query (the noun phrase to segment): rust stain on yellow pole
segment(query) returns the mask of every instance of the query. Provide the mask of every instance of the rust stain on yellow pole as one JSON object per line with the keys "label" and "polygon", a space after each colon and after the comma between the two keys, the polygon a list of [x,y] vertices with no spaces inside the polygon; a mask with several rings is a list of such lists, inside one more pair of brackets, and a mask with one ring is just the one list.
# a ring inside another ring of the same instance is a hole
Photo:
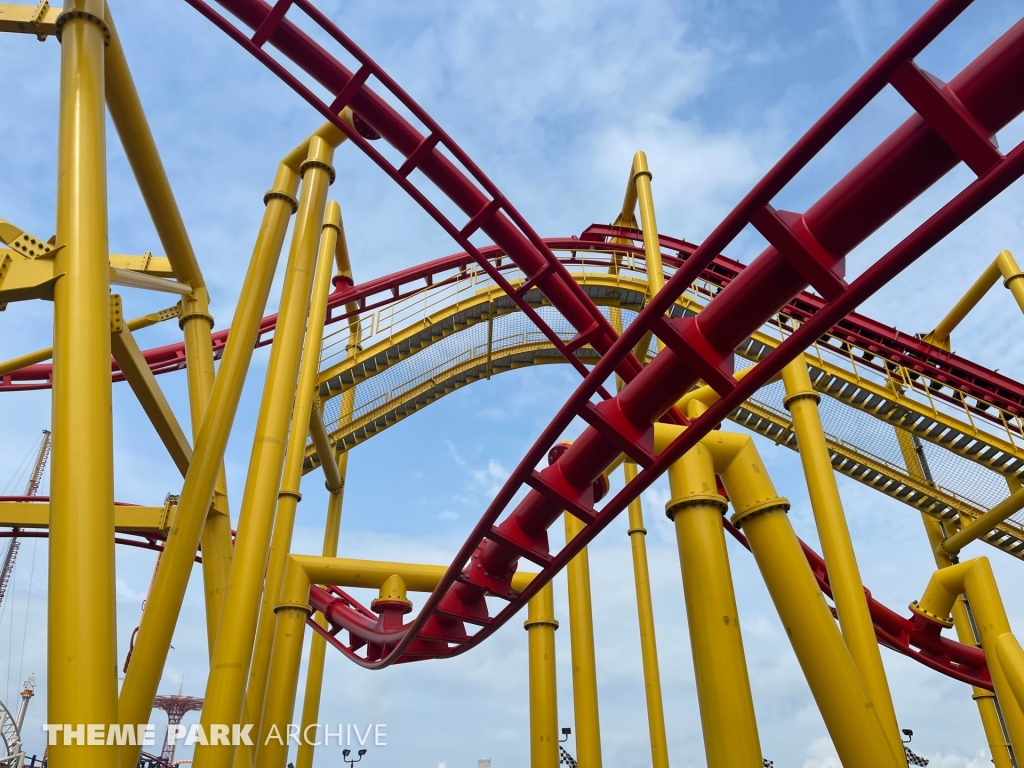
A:
{"label": "rust stain on yellow pole", "polygon": [[[113,487],[113,443],[111,422],[110,323],[104,86],[104,54],[106,31],[103,0],[69,0],[58,24],[62,25],[57,177],[56,237],[65,247],[56,257],[56,274],[63,274],[54,287],[54,367],[52,397],[52,446],[49,560],[48,632],[47,719],[50,723],[107,724],[117,721],[117,705]],[[81,746],[65,746],[62,739],[50,749],[51,763],[69,768],[110,768],[118,759],[117,746],[86,746],[83,732]]]}

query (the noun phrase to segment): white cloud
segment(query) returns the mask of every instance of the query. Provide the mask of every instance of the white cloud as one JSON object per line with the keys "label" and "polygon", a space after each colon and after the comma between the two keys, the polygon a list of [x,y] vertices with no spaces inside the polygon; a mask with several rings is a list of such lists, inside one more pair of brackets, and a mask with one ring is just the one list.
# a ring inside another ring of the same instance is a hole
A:
{"label": "white cloud", "polygon": [[804,760],[801,768],[842,768],[842,764],[830,739],[826,737],[814,740],[810,745],[807,751],[809,755],[808,759]]}
{"label": "white cloud", "polygon": [[119,578],[116,581],[116,593],[119,600],[130,602],[141,603],[147,595],[143,592],[138,592],[130,588],[123,579]]}
{"label": "white cloud", "polygon": [[[649,155],[661,229],[698,240],[864,67],[843,52],[876,55],[902,31],[919,5],[847,0],[837,4],[759,2],[583,2],[359,4],[320,0],[322,6],[456,137],[542,235],[568,235],[617,212],[630,157],[639,148]],[[127,54],[212,291],[218,328],[229,324],[277,158],[320,122],[316,114],[183,3],[134,4],[114,3]],[[352,452],[340,546],[341,556],[447,564],[470,526],[577,380],[574,373],[552,368],[502,376],[451,395]],[[460,658],[370,673],[330,653],[321,712],[326,720],[350,722],[368,713],[389,721],[389,755],[396,764],[471,765],[479,754],[494,754],[496,767],[527,763],[526,636],[517,617],[480,648]],[[9,85],[9,109],[0,112],[0,215],[46,237],[53,231],[54,144],[59,46],[9,34],[0,48],[0,80]],[[729,543],[751,683],[766,754],[782,765],[829,766],[835,755],[751,556]],[[624,521],[618,520],[590,547],[606,765],[646,764],[646,731],[630,559]],[[357,280],[408,267],[456,249],[448,238],[361,157],[345,146],[335,158],[340,180],[330,191],[343,205]],[[702,747],[674,532],[663,513],[669,490],[660,483],[644,494],[648,545],[673,765],[700,765]],[[868,306],[880,320],[923,331],[1000,248],[1020,242],[1020,184]],[[980,768],[988,764],[970,690],[886,651],[885,658],[900,720],[916,730],[915,744],[941,768]],[[918,596],[933,565],[915,513],[891,501],[849,491],[849,511],[866,584],[895,608]],[[182,482],[124,384],[115,387],[118,500],[157,505]],[[956,335],[957,347],[1018,377],[1024,372],[1024,342],[991,329],[1020,328],[1021,317],[1005,294],[987,298]],[[201,695],[208,665],[200,571],[196,566],[160,689]],[[31,603],[23,580],[11,586],[12,611],[0,621],[0,637],[15,637],[8,657],[18,661],[20,621],[30,616],[23,672],[34,669],[41,684],[28,719],[35,737],[46,711],[45,649],[46,613],[38,583]],[[111,248],[120,252],[162,251],[111,134]],[[13,468],[49,421],[50,392],[17,394],[0,412],[0,461]],[[266,362],[266,349],[256,355],[226,458],[234,522],[238,512]],[[122,661],[151,576],[154,553],[122,550],[118,552],[118,662]],[[2,359],[49,345],[52,304],[12,304],[3,315]],[[306,481],[293,550],[320,553],[325,502],[321,477]],[[785,449],[766,448],[774,481],[794,503],[793,523],[812,540],[798,463]],[[1020,17],[1014,0],[993,0],[983,25],[967,15],[937,57],[989,38],[1003,21]],[[555,581],[561,725],[573,724],[564,578]],[[186,425],[185,374],[158,379]],[[179,339],[174,323],[139,332],[144,347]],[[131,316],[165,306],[165,301],[125,291]],[[993,558],[1002,583],[1016,584],[1020,563]],[[855,272],[879,253],[873,240],[851,260]],[[801,181],[793,194],[807,203],[822,190]],[[1008,601],[1012,622],[1024,627],[1024,615]],[[856,137],[873,146],[872,134],[852,125]],[[854,162],[859,154],[843,151],[835,165]],[[276,309],[281,269],[267,311]],[[335,765],[337,756],[322,752],[317,761]],[[449,728],[453,710],[464,727]]]}

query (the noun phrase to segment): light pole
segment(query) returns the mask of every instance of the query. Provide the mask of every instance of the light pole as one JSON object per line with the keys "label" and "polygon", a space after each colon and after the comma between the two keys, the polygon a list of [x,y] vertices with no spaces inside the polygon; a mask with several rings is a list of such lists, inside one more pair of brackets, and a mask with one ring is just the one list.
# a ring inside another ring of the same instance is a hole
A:
{"label": "light pole", "polygon": [[919,756],[912,752],[907,745],[912,741],[913,733],[912,729],[902,729],[902,733],[907,739],[902,740],[904,747],[906,757],[909,765],[920,766],[928,766],[929,760]]}
{"label": "light pole", "polygon": [[566,765],[572,768],[577,768],[577,762],[565,748],[560,745],[568,741],[568,739],[572,732],[571,728],[567,727],[562,727],[561,732],[562,736],[559,740],[559,751],[560,755],[559,764]]}
{"label": "light pole", "polygon": [[366,749],[360,749],[357,754],[357,757],[353,759],[350,759],[349,756],[352,750],[346,749],[342,752],[344,762],[348,763],[350,766],[360,761],[367,751]]}

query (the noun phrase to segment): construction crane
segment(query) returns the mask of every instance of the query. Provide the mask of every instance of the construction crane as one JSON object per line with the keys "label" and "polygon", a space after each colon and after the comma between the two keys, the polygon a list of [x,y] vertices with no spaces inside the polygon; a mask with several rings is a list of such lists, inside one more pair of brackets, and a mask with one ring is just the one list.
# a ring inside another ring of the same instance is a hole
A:
{"label": "construction crane", "polygon": [[[50,453],[51,442],[51,432],[44,429],[42,439],[30,477],[24,495],[28,497],[36,496],[41,482],[44,469]],[[15,534],[11,538],[0,569],[0,606],[2,606],[14,567],[20,545],[20,541]],[[12,533],[17,534],[20,529],[14,528]]]}

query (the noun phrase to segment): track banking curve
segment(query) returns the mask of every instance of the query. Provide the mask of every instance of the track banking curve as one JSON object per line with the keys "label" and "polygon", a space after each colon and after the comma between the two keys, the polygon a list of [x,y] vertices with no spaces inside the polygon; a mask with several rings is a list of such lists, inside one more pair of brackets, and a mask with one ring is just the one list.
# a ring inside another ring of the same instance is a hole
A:
{"label": "track banking curve", "polygon": [[[826,331],[838,343],[846,343],[864,351],[857,363],[879,369],[886,363],[897,364],[930,381],[931,395],[950,402],[956,400],[952,392],[965,392],[1009,415],[1024,417],[1024,384],[922,340],[919,336],[906,333],[853,311]],[[380,309],[461,278],[476,267],[473,257],[463,251],[354,285],[338,279],[327,305],[326,326],[370,311]],[[552,252],[571,254],[559,260],[571,269],[578,254],[609,251],[609,240],[615,237],[614,251],[629,255],[641,266],[645,258],[641,231],[594,223],[578,236],[543,239]],[[39,363],[0,375],[0,392],[49,389],[52,382],[52,363]],[[152,372],[158,375],[186,368],[184,342],[178,342],[141,351]],[[723,289],[747,268],[742,263],[718,254],[698,277]],[[824,301],[812,292],[801,291],[778,311],[795,322],[804,323],[824,306]],[[681,270],[698,245],[666,235],[659,235],[663,265],[674,270]],[[256,348],[271,344],[278,316],[272,313],[261,320]],[[502,250],[493,246],[479,249],[482,256],[496,265],[495,270],[504,273],[517,267],[513,262],[502,262]],[[215,359],[222,356],[231,328],[212,333]],[[973,416],[999,423],[999,416],[988,408],[967,404]],[[115,382],[124,380],[114,359],[110,361]],[[347,304],[355,304],[355,310],[346,311]]]}
{"label": "track banking curve", "polygon": [[[992,688],[983,656],[978,650],[940,637],[928,626],[903,617],[867,595],[879,642],[954,679],[984,688]],[[830,340],[858,343],[862,355],[869,341],[881,344],[878,362],[860,357],[860,365],[879,367],[897,360],[923,360],[934,376],[934,365],[944,365],[970,368],[976,380],[988,381],[990,391],[1012,391],[1019,384],[994,373],[864,317],[853,313],[828,333]],[[384,308],[398,301],[417,299],[424,290],[441,289],[455,279],[463,278],[471,267],[467,254],[455,254],[356,286],[339,281],[330,301],[332,310],[354,300],[360,313]],[[377,628],[377,616],[339,589],[312,587],[311,603],[332,620],[328,642],[348,654],[362,643],[380,645],[388,636]],[[567,268],[578,264],[577,256],[595,263],[594,252],[611,260],[610,251],[631,257],[638,269],[643,263],[643,249],[621,241],[642,239],[639,231],[593,225],[578,238],[552,238],[545,241],[555,252],[569,251],[573,254],[565,258]],[[721,290],[740,274],[745,266],[725,257],[717,257],[701,278]],[[663,254],[664,264],[671,269],[680,269],[696,245],[662,235],[662,247],[673,252]],[[156,374],[177,369],[164,363],[179,359],[179,344],[145,351]],[[797,318],[821,299],[804,292],[782,309],[783,316]],[[831,592],[822,557],[803,544],[805,554],[823,592]],[[141,540],[118,538],[117,543],[161,551],[163,536],[157,533],[144,534]],[[277,317],[272,314],[263,320],[260,345],[268,343]],[[351,634],[348,645],[338,641],[335,630],[342,627]],[[347,320],[352,312],[333,315],[329,309],[329,322]],[[222,350],[228,331],[217,334],[217,347]],[[47,387],[49,373],[29,386]],[[743,544],[746,539],[727,523],[727,529]],[[614,235],[618,241],[612,246],[604,238]],[[497,260],[500,254],[485,252],[488,257]],[[976,406],[979,416],[992,416]],[[33,533],[25,535],[42,536],[46,533]],[[900,349],[899,353],[882,351]]]}
{"label": "track banking curve", "polygon": [[[967,0],[940,0],[868,70],[794,146],[690,255],[662,290],[619,337],[544,242],[450,137],[403,91],[308,0],[283,0],[272,6],[261,0],[219,0],[220,4],[255,32],[250,37],[201,0],[186,0],[299,93],[416,200],[513,299],[585,378],[583,382],[523,459],[480,520],[414,621],[378,638],[382,653],[372,660],[343,647],[349,657],[364,667],[380,668],[396,662],[458,654],[478,644],[508,620],[667,467],[814,340],[839,325],[859,305],[1024,173],[1024,149],[1017,147],[1003,156],[991,139],[1024,109],[1024,21],[1018,22],[949,83],[940,83],[919,69],[912,60],[971,3]],[[769,203],[855,115],[890,84],[911,104],[916,113],[803,214],[777,210]],[[852,283],[843,280],[845,255],[962,161],[978,176]],[[667,320],[664,312],[749,223],[755,227],[771,245],[716,295],[698,317]],[[801,327],[739,383],[732,378],[734,347],[810,285],[822,299],[804,300],[806,319]],[[566,345],[540,319],[469,239],[477,230],[486,234],[578,332]],[[700,379],[711,385],[722,398],[658,456],[652,450],[653,423],[669,417],[674,402]],[[592,482],[623,452],[644,470],[599,511],[588,497]],[[290,9],[304,13],[361,64],[354,74],[286,17]],[[467,216],[462,227],[450,222],[408,179],[417,169]],[[406,159],[397,169],[337,114],[347,106],[371,129]],[[551,552],[545,532],[566,509],[585,523],[584,530],[559,552]],[[538,473],[534,469],[577,415],[591,425],[553,465]],[[335,96],[328,104],[262,48],[271,45]],[[630,352],[648,331],[665,342],[665,349],[644,369]],[[522,593],[511,590],[511,577],[521,557],[540,565],[541,573]],[[375,80],[423,125],[422,132],[368,85]],[[589,373],[571,354],[587,344],[602,357]],[[166,347],[157,371],[183,365],[175,350]],[[616,397],[602,386],[616,371],[627,383]],[[492,616],[484,596],[500,597],[506,605]],[[506,509],[524,484],[532,489],[508,515]],[[343,290],[335,294],[335,306],[350,299]],[[482,568],[463,569],[472,561]]]}
{"label": "track banking curve", "polygon": [[[1015,86],[1024,70],[1024,22],[1016,25],[947,85],[938,85],[913,64],[913,58],[969,4],[965,2],[939,2],[875,64],[767,175],[698,249],[612,347],[590,303],[565,286],[563,272],[539,255],[535,240],[510,224],[518,216],[491,185],[490,201],[442,155],[435,144],[451,141],[425,120],[431,133],[424,137],[364,84],[371,73],[408,106],[407,97],[368,63],[368,58],[306,0],[293,3],[362,63],[358,73],[350,73],[315,42],[260,0],[225,0],[221,3],[257,33],[252,41],[198,0],[189,1],[285,80],[330,119],[340,106],[348,106],[408,159],[399,169],[377,160],[401,185],[403,169],[417,167],[471,218],[468,226],[452,233],[461,244],[478,225],[510,257],[602,358],[503,487],[412,624],[388,634],[380,659],[350,657],[366,667],[383,667],[400,660],[456,654],[482,641],[506,621],[665,468],[807,344],[830,327],[1009,185],[1024,171],[1024,153],[1018,148],[1003,157],[990,138],[1024,108],[1024,96]],[[803,215],[776,211],[768,203],[861,108],[891,82],[915,108],[917,113]],[[842,257],[963,159],[979,177],[849,286],[840,277]],[[661,314],[747,223],[753,223],[772,244],[695,319],[666,322]],[[810,283],[827,301],[803,327],[738,385],[731,380],[733,347]],[[701,377],[724,397],[658,457],[649,450],[652,425]],[[631,377],[619,395],[593,407],[590,401],[613,371],[620,370],[634,344],[650,329],[668,345],[648,366]],[[593,481],[624,450],[645,469],[598,513],[585,499]],[[583,532],[557,554],[550,551],[545,531],[566,509],[586,523]],[[539,473],[533,470],[576,415],[592,425],[555,464]],[[261,49],[268,42],[337,96],[328,106]],[[542,566],[541,576],[520,594],[510,591],[511,575],[522,556]],[[524,483],[533,488],[500,524],[495,525]],[[492,617],[484,595],[506,598],[509,604]],[[374,158],[376,151],[348,128],[353,141]],[[463,570],[470,561],[483,567]],[[476,248],[465,248],[479,262]]]}

